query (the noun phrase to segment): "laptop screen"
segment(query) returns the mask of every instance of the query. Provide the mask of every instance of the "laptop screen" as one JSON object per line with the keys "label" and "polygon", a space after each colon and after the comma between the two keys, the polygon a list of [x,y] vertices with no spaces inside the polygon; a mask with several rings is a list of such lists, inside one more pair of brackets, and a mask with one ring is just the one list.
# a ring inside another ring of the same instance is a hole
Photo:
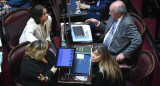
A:
{"label": "laptop screen", "polygon": [[75,54],[75,48],[58,48],[57,54],[56,57],[56,62],[54,63],[56,63],[55,67],[59,68],[63,68],[67,67],[68,68],[72,67],[73,63],[73,61]]}

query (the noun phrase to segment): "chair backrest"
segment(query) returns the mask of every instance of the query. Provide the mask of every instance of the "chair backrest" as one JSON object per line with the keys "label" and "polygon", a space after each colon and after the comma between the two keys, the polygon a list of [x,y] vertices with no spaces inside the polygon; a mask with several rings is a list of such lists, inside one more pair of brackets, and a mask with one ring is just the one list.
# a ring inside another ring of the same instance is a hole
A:
{"label": "chair backrest", "polygon": [[146,30],[146,25],[144,21],[141,17],[134,13],[129,13],[132,17],[134,21],[135,25],[136,24],[138,31],[141,35],[143,37],[144,34]]}
{"label": "chair backrest", "polygon": [[26,49],[26,45],[30,43],[29,42],[25,42],[23,43],[19,45],[18,45],[10,51],[8,58],[9,69],[11,74],[12,80],[14,85],[17,86],[19,82],[19,77],[20,69],[20,65],[24,55]]}
{"label": "chair backrest", "polygon": [[155,64],[154,58],[152,54],[148,51],[144,51],[144,50],[140,52],[139,58],[137,64],[136,63],[135,67],[131,68],[131,80],[134,85],[135,86],[143,86],[143,83],[146,78],[151,74],[154,68]]}
{"label": "chair backrest", "polygon": [[7,48],[9,52],[12,48],[13,48],[19,44],[19,40],[20,36],[21,35],[23,31],[25,26],[26,26],[27,22],[29,19],[31,15],[30,14],[30,8],[19,8],[11,11],[6,15],[5,16],[2,20],[2,26],[3,24],[2,31],[2,36],[4,40],[7,45]]}

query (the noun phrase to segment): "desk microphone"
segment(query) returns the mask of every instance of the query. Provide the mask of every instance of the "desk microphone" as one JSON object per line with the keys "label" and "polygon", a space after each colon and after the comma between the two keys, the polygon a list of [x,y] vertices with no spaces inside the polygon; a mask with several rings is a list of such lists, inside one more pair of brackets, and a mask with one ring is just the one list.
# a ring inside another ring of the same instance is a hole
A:
{"label": "desk microphone", "polygon": [[68,27],[67,25],[64,29],[64,31],[66,35],[66,42],[68,43],[70,36],[69,38],[70,33],[69,33],[71,30],[71,22],[70,13],[67,11],[69,21],[68,22]]}

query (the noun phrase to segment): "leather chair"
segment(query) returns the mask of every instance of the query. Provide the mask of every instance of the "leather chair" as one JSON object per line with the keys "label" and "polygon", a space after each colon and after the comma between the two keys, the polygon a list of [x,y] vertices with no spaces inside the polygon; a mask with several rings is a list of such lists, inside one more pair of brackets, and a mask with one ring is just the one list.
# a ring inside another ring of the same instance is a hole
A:
{"label": "leather chair", "polygon": [[8,57],[9,70],[10,70],[12,81],[14,86],[23,86],[19,81],[20,66],[23,56],[25,52],[25,48],[28,43],[29,45],[29,42],[25,42],[21,44],[12,49],[9,54]]}
{"label": "leather chair", "polygon": [[[136,51],[133,53],[131,58],[125,61],[127,63],[125,64],[119,64],[120,69],[121,68],[124,78],[124,79],[129,80],[130,76],[129,78],[130,74],[130,68],[128,67],[131,67],[135,65],[136,64],[139,57],[139,51],[140,51],[142,46],[138,47]],[[135,25],[136,24],[138,31],[141,35],[142,39],[142,43],[145,36],[146,26],[146,25],[142,18],[136,14],[134,13],[129,13],[132,17],[134,21]]]}
{"label": "leather chair", "polygon": [[21,35],[23,31],[25,26],[26,26],[26,24],[30,17],[30,8],[18,8],[20,9],[16,9],[11,11],[7,14],[6,14],[2,20],[2,27],[1,31],[2,35],[2,41],[4,41],[5,45],[6,43],[8,53],[12,48],[13,48],[19,44],[19,40],[20,36]]}
{"label": "leather chair", "polygon": [[153,71],[155,64],[154,58],[152,54],[148,51],[144,50],[142,50],[139,55],[139,58],[137,64],[133,67],[130,68],[130,81],[126,81],[125,80],[126,86],[146,86],[146,83],[145,83],[150,77]]}
{"label": "leather chair", "polygon": [[143,37],[146,30],[146,25],[144,21],[141,17],[134,13],[129,13],[132,17],[134,21],[134,22],[136,25],[138,30],[142,37]]}

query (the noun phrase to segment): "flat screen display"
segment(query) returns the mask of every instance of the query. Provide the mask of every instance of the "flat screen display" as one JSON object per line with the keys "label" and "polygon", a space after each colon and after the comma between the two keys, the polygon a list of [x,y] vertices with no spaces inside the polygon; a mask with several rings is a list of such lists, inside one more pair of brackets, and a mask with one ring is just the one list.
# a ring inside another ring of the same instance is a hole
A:
{"label": "flat screen display", "polygon": [[67,68],[72,67],[74,59],[75,53],[75,48],[58,48],[58,50],[56,56],[56,63],[55,61],[56,65],[54,65],[58,68],[67,67]]}

